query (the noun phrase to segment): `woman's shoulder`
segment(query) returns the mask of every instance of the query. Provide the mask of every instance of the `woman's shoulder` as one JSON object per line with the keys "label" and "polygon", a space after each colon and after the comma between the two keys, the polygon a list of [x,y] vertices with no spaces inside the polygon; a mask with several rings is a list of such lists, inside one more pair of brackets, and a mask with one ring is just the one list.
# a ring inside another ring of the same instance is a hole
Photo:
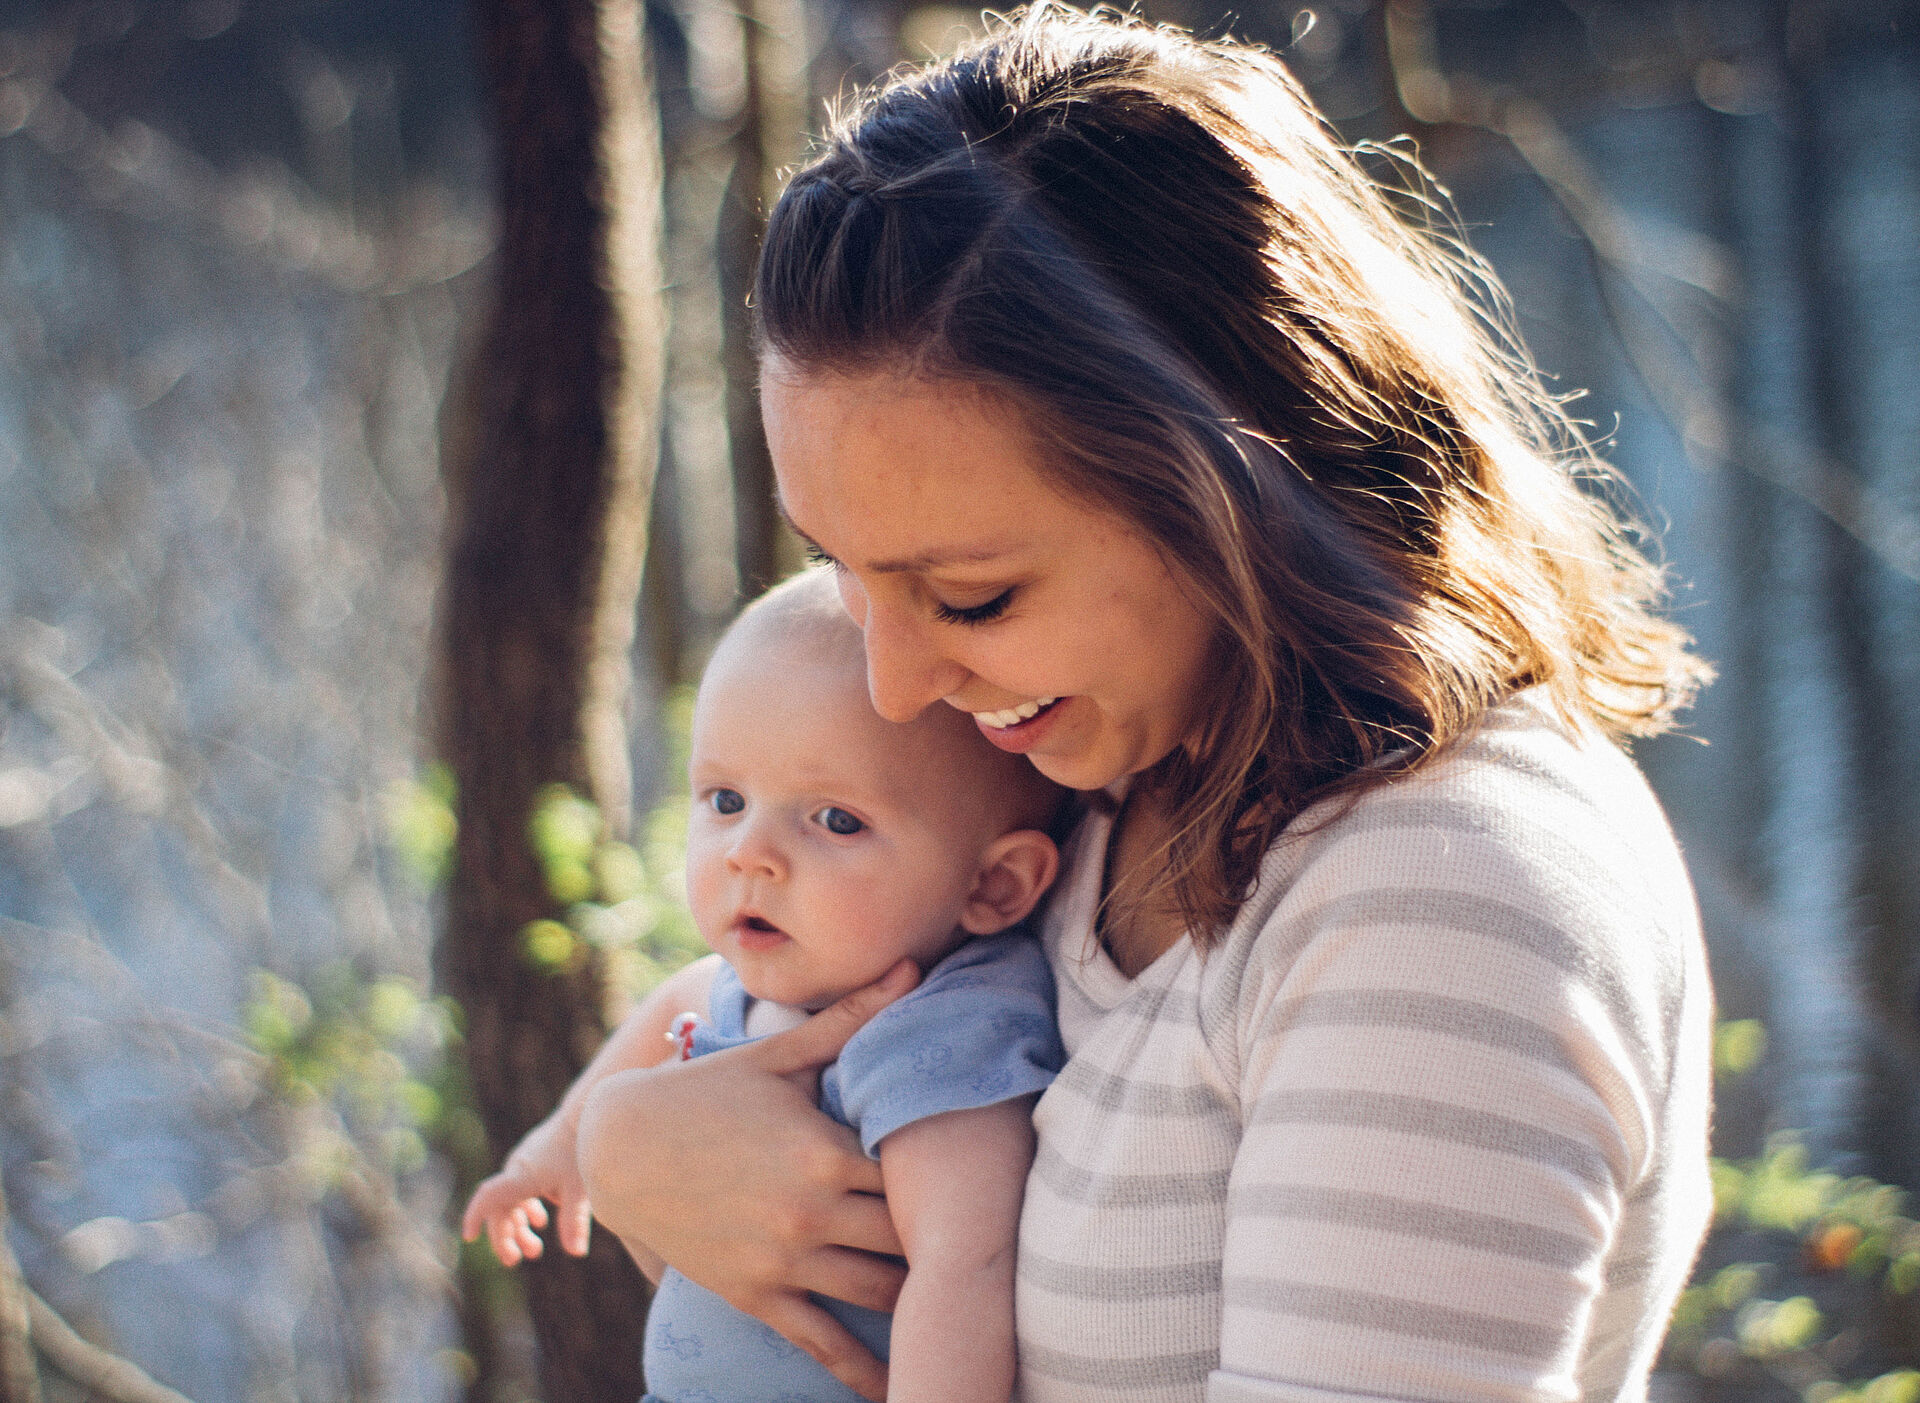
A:
{"label": "woman's shoulder", "polygon": [[1270,849],[1244,915],[1260,923],[1280,906],[1381,888],[1478,895],[1536,909],[1603,899],[1609,907],[1692,922],[1692,896],[1676,841],[1653,792],[1633,762],[1602,734],[1557,718],[1535,695],[1526,692],[1491,711],[1476,730],[1424,765],[1385,781],[1349,800],[1332,800],[1289,826]]}
{"label": "woman's shoulder", "polygon": [[[1510,1016],[1564,1040],[1572,1023],[1600,1024],[1644,1071],[1661,1081],[1687,1017],[1697,1021],[1705,996],[1697,913],[1683,862],[1658,802],[1632,762],[1602,736],[1559,720],[1536,698],[1523,694],[1491,712],[1479,730],[1433,761],[1339,806],[1308,813],[1274,843],[1255,887],[1203,976],[1215,1017],[1247,1035],[1274,1011],[1318,1007],[1332,999],[1406,1010],[1422,999],[1428,1016]],[[1452,991],[1452,1013],[1442,1014],[1436,990]]]}

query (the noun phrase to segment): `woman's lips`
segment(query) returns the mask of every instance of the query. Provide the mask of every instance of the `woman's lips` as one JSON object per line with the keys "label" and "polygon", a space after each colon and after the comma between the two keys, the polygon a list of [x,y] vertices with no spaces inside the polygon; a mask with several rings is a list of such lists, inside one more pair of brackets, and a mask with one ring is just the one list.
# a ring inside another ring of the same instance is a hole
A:
{"label": "woman's lips", "polygon": [[1056,698],[1048,701],[1033,715],[1003,728],[992,724],[983,717],[996,713],[973,713],[978,729],[997,748],[1013,753],[1025,753],[1037,744],[1051,726],[1069,698]]}

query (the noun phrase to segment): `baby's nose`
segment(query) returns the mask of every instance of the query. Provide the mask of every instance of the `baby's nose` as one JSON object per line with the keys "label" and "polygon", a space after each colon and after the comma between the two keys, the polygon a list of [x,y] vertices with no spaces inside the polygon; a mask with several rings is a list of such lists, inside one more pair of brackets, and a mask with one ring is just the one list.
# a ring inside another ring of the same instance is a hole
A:
{"label": "baby's nose", "polygon": [[744,826],[727,852],[727,861],[731,870],[743,874],[757,872],[776,878],[784,874],[786,867],[784,854],[777,842],[764,832],[758,823]]}

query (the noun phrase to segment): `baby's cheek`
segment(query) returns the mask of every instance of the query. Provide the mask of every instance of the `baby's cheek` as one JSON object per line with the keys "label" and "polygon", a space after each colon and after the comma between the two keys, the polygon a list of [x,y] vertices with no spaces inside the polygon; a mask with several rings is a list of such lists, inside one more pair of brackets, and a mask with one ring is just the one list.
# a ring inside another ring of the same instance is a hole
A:
{"label": "baby's cheek", "polygon": [[724,878],[720,863],[697,842],[689,843],[684,877],[688,907],[703,938],[711,939],[711,923],[718,919],[715,908]]}
{"label": "baby's cheek", "polygon": [[881,863],[877,872],[864,863],[839,874],[831,889],[829,917],[838,938],[854,949],[866,950],[900,941],[902,923],[909,916],[912,902],[906,891],[907,883],[888,874]]}

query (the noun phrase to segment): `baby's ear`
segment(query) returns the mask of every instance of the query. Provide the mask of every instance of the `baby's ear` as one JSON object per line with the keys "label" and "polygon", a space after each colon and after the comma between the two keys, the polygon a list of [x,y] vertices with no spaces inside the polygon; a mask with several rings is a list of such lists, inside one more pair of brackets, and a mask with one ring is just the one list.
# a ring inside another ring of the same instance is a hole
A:
{"label": "baby's ear", "polygon": [[997,838],[984,852],[976,882],[963,907],[959,924],[972,935],[987,935],[1008,928],[1026,917],[1053,881],[1058,871],[1059,853],[1053,840],[1039,830],[1021,829]]}

